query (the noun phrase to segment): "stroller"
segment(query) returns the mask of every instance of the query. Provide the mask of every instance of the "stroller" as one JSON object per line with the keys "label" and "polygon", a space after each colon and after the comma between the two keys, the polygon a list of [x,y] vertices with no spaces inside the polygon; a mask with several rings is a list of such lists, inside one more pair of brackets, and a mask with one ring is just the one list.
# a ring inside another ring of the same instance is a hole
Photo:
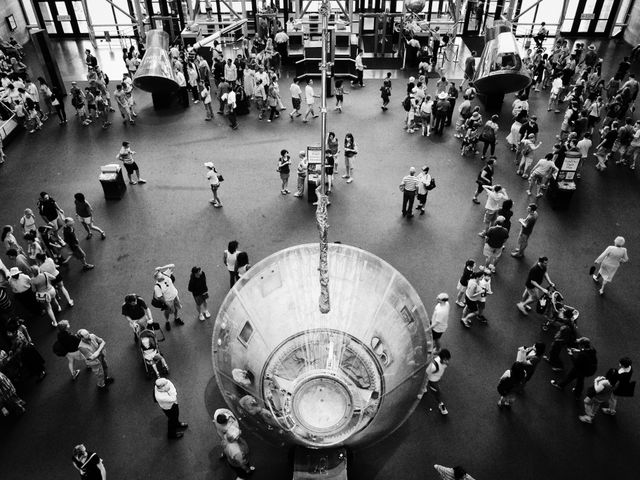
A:
{"label": "stroller", "polygon": [[470,127],[466,132],[462,140],[461,151],[461,156],[464,156],[468,154],[475,155],[479,153],[477,149],[477,144],[479,140],[480,133],[480,129],[475,127]]}
{"label": "stroller", "polygon": [[560,292],[553,287],[550,287],[547,294],[545,294],[539,299],[535,310],[546,317],[546,319],[541,326],[543,331],[548,331],[551,326],[558,327],[565,325],[578,319],[579,314],[578,310],[564,303],[564,298]]}
{"label": "stroller", "polygon": [[146,373],[150,375],[151,372],[155,373],[156,378],[167,376],[169,373],[169,369],[166,361],[161,354],[154,331],[150,329],[142,329],[139,334],[139,347],[142,355]]}

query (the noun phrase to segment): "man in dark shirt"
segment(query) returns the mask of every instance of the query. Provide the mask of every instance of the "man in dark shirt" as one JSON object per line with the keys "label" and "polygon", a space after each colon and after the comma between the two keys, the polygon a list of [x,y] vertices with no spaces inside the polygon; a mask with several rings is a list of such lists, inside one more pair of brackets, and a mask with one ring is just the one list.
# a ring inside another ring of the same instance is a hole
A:
{"label": "man in dark shirt", "polygon": [[448,99],[448,94],[445,92],[441,92],[438,96],[438,100],[435,106],[435,117],[434,130],[436,134],[442,135],[448,113],[451,107],[451,105]]}
{"label": "man in dark shirt", "polygon": [[509,234],[508,230],[503,225],[505,218],[502,216],[498,216],[495,225],[487,229],[484,235],[485,239],[484,249],[483,253],[486,259],[486,265],[493,265],[495,267],[503,251],[505,242],[508,238]]}
{"label": "man in dark shirt", "polygon": [[152,313],[143,299],[143,298],[135,294],[129,294],[125,296],[125,301],[121,308],[121,313],[128,321],[134,332],[134,342],[137,342],[140,330],[147,328],[147,324],[153,322]]}
{"label": "man in dark shirt", "polygon": [[533,114],[526,123],[522,125],[519,131],[520,136],[520,140],[528,137],[529,134],[535,134],[534,141],[537,141],[537,136],[539,129],[537,122],[537,117]]}
{"label": "man in dark shirt", "polygon": [[543,287],[542,285],[545,279],[552,288],[554,285],[547,273],[548,257],[540,257],[535,265],[530,270],[525,285],[525,289],[523,293],[521,302],[515,304],[522,314],[528,315],[528,311],[532,308],[528,305],[533,303],[539,299],[544,294],[548,294],[548,290]]}
{"label": "man in dark shirt", "polygon": [[550,383],[555,387],[561,390],[575,379],[575,386],[572,390],[577,399],[580,397],[584,386],[584,379],[595,374],[598,365],[597,358],[597,353],[586,336],[576,339],[576,348],[570,348],[568,352],[572,360],[572,368],[567,374],[565,378],[559,381],[552,380]]}
{"label": "man in dark shirt", "polygon": [[38,202],[38,210],[45,223],[49,224],[58,231],[63,225],[63,219],[64,211],[58,206],[56,202],[48,193],[44,191],[40,193],[40,198]]}
{"label": "man in dark shirt", "polygon": [[94,452],[89,452],[83,444],[74,446],[72,461],[74,466],[80,473],[82,480],[106,480],[106,470],[100,457]]}
{"label": "man in dark shirt", "polygon": [[68,263],[73,256],[80,260],[83,264],[83,270],[90,270],[94,268],[94,265],[90,264],[86,261],[86,254],[79,245],[79,241],[76,235],[74,227],[75,222],[71,217],[67,217],[64,219],[63,238],[65,242],[66,242],[72,253],[68,257],[63,260],[63,263]]}

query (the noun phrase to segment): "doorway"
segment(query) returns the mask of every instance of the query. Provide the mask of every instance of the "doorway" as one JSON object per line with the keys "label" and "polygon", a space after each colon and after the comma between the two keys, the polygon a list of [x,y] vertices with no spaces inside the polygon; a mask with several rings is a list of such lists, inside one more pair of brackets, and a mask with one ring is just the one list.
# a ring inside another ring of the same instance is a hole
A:
{"label": "doorway", "polygon": [[593,36],[608,36],[612,30],[621,1],[622,0],[569,0],[569,4],[567,10],[567,15],[564,21],[561,29],[562,33],[568,35],[592,37]]}
{"label": "doorway", "polygon": [[36,14],[40,22],[51,37],[66,38],[72,37],[74,38],[88,36],[89,31],[83,6],[81,0],[38,0],[35,2],[36,8]]}

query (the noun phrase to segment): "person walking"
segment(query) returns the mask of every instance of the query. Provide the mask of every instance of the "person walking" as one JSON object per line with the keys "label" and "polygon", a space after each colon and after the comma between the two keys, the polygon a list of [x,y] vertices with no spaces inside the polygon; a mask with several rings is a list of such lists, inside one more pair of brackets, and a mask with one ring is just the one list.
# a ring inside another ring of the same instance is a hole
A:
{"label": "person walking", "polygon": [[537,209],[537,205],[532,203],[527,206],[527,216],[518,220],[521,225],[520,232],[517,241],[517,248],[511,252],[511,256],[515,258],[520,258],[524,257],[524,252],[528,245],[528,239],[532,232],[538,217]]}
{"label": "person walking", "polygon": [[426,387],[418,394],[418,398],[422,398],[424,393],[428,393],[432,395],[438,404],[438,409],[442,415],[448,415],[448,411],[441,397],[440,381],[451,359],[451,352],[447,349],[442,349],[439,353],[435,354],[432,360],[426,368],[426,372],[428,381]]}
{"label": "person walking", "polygon": [[483,252],[486,260],[485,262],[485,266],[491,265],[495,268],[501,256],[504,249],[504,246],[509,236],[509,232],[503,225],[505,218],[501,216],[498,216],[494,225],[486,230],[484,233],[485,242]]}
{"label": "person walking", "polygon": [[99,232],[103,241],[106,237],[105,232],[93,223],[93,209],[82,193],[77,193],[74,195],[76,214],[87,233],[87,239],[91,239],[93,235],[92,230]]}
{"label": "person walking", "polygon": [[400,190],[403,192],[402,213],[403,217],[411,218],[414,216],[412,212],[415,198],[418,188],[419,181],[417,176],[415,175],[416,171],[415,167],[410,167],[408,175],[404,176],[399,186]]}
{"label": "person walking", "polygon": [[355,157],[358,153],[358,147],[355,141],[352,133],[347,133],[345,137],[344,144],[345,173],[346,174],[341,177],[346,179],[346,183],[353,183],[353,174]]}
{"label": "person walking", "polygon": [[240,252],[238,249],[239,243],[235,240],[233,240],[228,243],[228,246],[223,255],[223,262],[229,272],[230,280],[230,288],[232,288],[237,280],[237,275],[235,269],[237,257]]}
{"label": "person walking", "polygon": [[547,271],[548,263],[548,258],[544,256],[539,258],[537,262],[529,271],[525,284],[525,289],[522,295],[522,300],[515,305],[523,315],[528,315],[528,311],[531,310],[530,304],[535,302],[544,294],[548,294],[548,290],[542,287],[544,281],[545,279],[552,288],[556,285],[551,281]]}
{"label": "person walking", "polygon": [[308,120],[309,114],[312,114],[313,118],[317,118],[319,115],[316,114],[314,109],[315,99],[320,97],[314,93],[313,87],[313,80],[310,78],[307,79],[307,84],[305,88],[305,98],[307,106],[307,110],[302,121],[307,124]]}
{"label": "person walking", "polygon": [[29,276],[21,271],[18,267],[12,267],[7,274],[9,287],[13,295],[13,297],[24,310],[34,316],[39,316],[41,313],[41,308],[36,299],[34,292],[31,287],[31,280]]}
{"label": "person walking", "polygon": [[431,331],[434,342],[433,352],[437,354],[441,351],[441,344],[440,339],[447,329],[450,309],[449,301],[449,297],[447,293],[440,293],[436,298],[437,302],[434,308],[433,314],[432,314],[430,326],[425,331]]}
{"label": "person walking", "polygon": [[204,107],[205,113],[205,121],[210,121],[213,119],[214,113],[212,109],[212,100],[210,88],[204,80],[199,80],[198,85],[199,95]]}
{"label": "person walking", "polygon": [[478,197],[484,190],[485,192],[484,186],[491,186],[493,181],[494,168],[495,158],[489,158],[486,163],[486,164],[481,170],[477,177],[476,181],[477,187],[476,191],[473,196],[472,201],[475,204],[480,204]]}
{"label": "person walking", "polygon": [[619,236],[614,239],[614,244],[607,247],[594,262],[595,264],[599,266],[598,272],[591,276],[595,283],[601,282],[601,286],[599,290],[600,295],[604,295],[604,288],[606,284],[611,282],[621,263],[625,263],[629,260],[626,247],[624,247],[625,241],[624,237]]}
{"label": "person walking", "polygon": [[223,206],[218,196],[218,191],[221,184],[222,175],[218,173],[213,163],[214,162],[207,162],[203,164],[207,169],[206,177],[209,182],[213,197],[209,202],[216,208],[219,208]]}
{"label": "person walking", "polygon": [[114,382],[114,379],[108,375],[108,366],[106,360],[105,353],[106,342],[101,338],[85,329],[80,329],[77,333],[80,339],[78,349],[85,359],[87,366],[91,367],[92,371],[97,376],[97,385],[100,390],[105,390],[108,385]]}
{"label": "person walking", "polygon": [[167,426],[167,436],[171,439],[178,439],[184,436],[183,430],[188,429],[188,424],[180,421],[179,417],[180,413],[176,388],[172,382],[165,378],[158,378],[155,383],[154,390],[154,400],[159,406],[168,419]]}
{"label": "person walking", "polygon": [[565,377],[561,381],[551,380],[551,385],[557,389],[562,390],[575,379],[575,385],[572,391],[575,397],[580,397],[584,386],[584,382],[585,378],[594,375],[597,370],[598,363],[596,350],[592,347],[590,339],[586,337],[581,337],[577,339],[575,347],[568,350],[569,355],[572,361],[572,367]]}
{"label": "person walking", "polygon": [[501,208],[503,203],[508,197],[506,190],[500,185],[491,186],[483,185],[482,188],[487,192],[487,199],[485,205],[485,210],[483,219],[484,229],[478,233],[478,236],[484,237],[489,227],[493,225],[497,219],[498,213]]}
{"label": "person walking", "polygon": [[137,343],[139,334],[142,330],[147,328],[149,323],[153,323],[153,318],[150,310],[143,298],[134,293],[125,295],[123,306],[121,308],[121,313],[128,322],[134,333],[134,342]]}
{"label": "person walking", "polygon": [[448,93],[443,91],[438,94],[437,99],[434,108],[435,120],[433,129],[436,134],[442,135],[443,131],[449,111],[451,108],[451,104],[448,98]]}
{"label": "person walking", "polygon": [[278,161],[277,172],[279,173],[281,181],[281,194],[286,195],[291,192],[287,189],[290,173],[290,169],[291,161],[289,153],[286,149],[282,149],[280,153],[280,157]]}
{"label": "person walking", "polygon": [[367,85],[363,81],[364,70],[366,67],[363,62],[363,53],[364,53],[362,48],[358,48],[357,53],[355,60],[356,78],[355,82],[351,80],[351,85],[354,86],[359,85],[357,86],[363,87]]}
{"label": "person walking", "polygon": [[44,191],[40,193],[40,197],[37,205],[39,213],[45,223],[49,225],[57,231],[64,226],[64,211],[60,208],[55,200],[46,192]]}
{"label": "person walking", "polygon": [[289,115],[291,120],[302,115],[300,111],[302,99],[302,91],[299,85],[299,78],[295,76],[290,88],[290,93],[292,101],[292,110]]}
{"label": "person walking", "polygon": [[14,385],[8,377],[0,371],[0,412],[4,417],[14,413],[22,414],[26,412],[25,407],[27,403],[18,396]]}
{"label": "person walking", "polygon": [[618,367],[609,370],[606,375],[612,386],[612,390],[609,398],[607,407],[602,408],[602,412],[607,415],[613,416],[616,415],[617,409],[618,397],[629,397],[634,396],[635,382],[630,381],[633,373],[631,358],[627,357],[623,357],[619,361]]}
{"label": "person walking", "polygon": [[37,233],[37,228],[35,216],[32,209],[28,208],[24,210],[24,215],[20,218],[19,223],[21,227],[24,235],[30,232]]}
{"label": "person walking", "polygon": [[[134,161],[133,156],[137,153],[132,150],[128,141],[123,141],[122,146],[116,158],[123,162],[130,184],[134,185],[138,184],[143,184],[148,183],[143,179],[140,176],[139,168],[136,162]],[[136,179],[132,178],[135,173]]]}
{"label": "person walking", "polygon": [[51,321],[52,327],[57,327],[57,320],[54,312],[59,312],[61,309],[56,298],[56,291],[53,284],[55,277],[49,273],[40,271],[39,267],[35,266],[32,269],[31,288],[35,293],[36,299]]}
{"label": "person walking", "polygon": [[233,88],[230,88],[229,92],[223,95],[222,98],[225,103],[225,107],[228,117],[230,123],[230,127],[234,130],[238,129],[238,125],[236,114],[237,101],[237,97],[236,93]]}
{"label": "person walking", "polygon": [[552,370],[558,372],[563,371],[564,367],[563,362],[560,356],[561,352],[575,346],[576,341],[579,337],[577,326],[577,316],[573,313],[576,311],[570,311],[565,309],[561,315],[561,319],[564,323],[555,334],[550,348],[549,355],[543,355],[543,359],[549,363]]}
{"label": "person walking", "polygon": [[483,293],[487,294],[480,285],[480,280],[484,273],[484,268],[483,270],[472,273],[468,281],[467,287],[465,291],[465,305],[462,313],[461,322],[463,326],[467,329],[471,327],[471,319],[478,316],[479,313],[478,304],[480,297]]}
{"label": "person walking", "polygon": [[107,478],[106,469],[102,460],[95,452],[89,452],[83,444],[80,444],[75,446],[73,450],[72,460],[73,466],[79,471],[82,480],[106,480]]}
{"label": "person walking", "polygon": [[299,151],[299,157],[300,159],[297,168],[297,190],[293,197],[301,198],[303,197],[306,180],[308,163],[307,163],[305,151]]}
{"label": "person walking", "polygon": [[40,272],[45,272],[51,274],[54,279],[52,283],[58,295],[63,297],[67,303],[69,307],[73,307],[75,303],[71,297],[63,282],[61,274],[52,258],[43,253],[38,253],[36,256],[36,264],[39,268]]}
{"label": "person walking", "polygon": [[188,286],[188,291],[192,293],[195,302],[199,320],[202,321],[212,316],[208,310],[207,301],[209,296],[205,273],[202,271],[201,267],[195,266],[191,269],[191,274]]}
{"label": "person walking", "polygon": [[63,238],[71,252],[71,253],[67,258],[63,260],[63,263],[68,263],[71,258],[75,256],[79,260],[82,262],[84,271],[90,270],[94,268],[94,265],[87,262],[86,258],[86,254],[79,244],[79,241],[75,232],[74,226],[75,222],[71,217],[67,217],[64,219],[65,225],[63,228]]}
{"label": "person walking", "polygon": [[173,313],[175,325],[185,325],[179,316],[179,313],[182,307],[178,291],[174,284],[175,279],[173,272],[175,268],[175,264],[168,264],[163,266],[155,268],[154,277],[156,283],[154,287],[154,300],[160,305],[166,321],[165,326],[166,330],[170,331],[171,327],[169,319]]}
{"label": "person walking", "polygon": [[466,82],[471,83],[475,74],[476,61],[475,57],[478,55],[474,49],[469,56],[465,59],[464,68],[464,78],[460,86],[460,90],[463,91],[463,87]]}

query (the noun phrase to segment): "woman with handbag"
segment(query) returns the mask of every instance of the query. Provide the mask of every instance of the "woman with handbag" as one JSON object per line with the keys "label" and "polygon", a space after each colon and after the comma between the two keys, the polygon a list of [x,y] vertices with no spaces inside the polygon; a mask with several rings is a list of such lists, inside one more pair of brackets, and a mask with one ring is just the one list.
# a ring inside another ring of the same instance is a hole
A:
{"label": "woman with handbag", "polygon": [[601,287],[599,291],[599,295],[603,295],[605,285],[611,282],[621,263],[625,263],[629,260],[626,247],[624,249],[625,240],[623,237],[619,236],[614,239],[614,245],[608,246],[596,260],[594,263],[600,266],[597,274],[592,275],[594,282],[601,281]]}
{"label": "woman with handbag", "polygon": [[345,166],[346,174],[341,177],[346,179],[346,183],[351,183],[353,180],[353,173],[355,156],[358,154],[358,148],[352,133],[347,133],[345,137],[344,144],[344,148]]}
{"label": "woman with handbag", "polygon": [[199,320],[203,321],[207,318],[212,317],[208,310],[207,301],[209,295],[206,280],[206,276],[200,267],[194,266],[191,271],[191,274],[188,286],[188,291],[192,293],[195,302]]}

